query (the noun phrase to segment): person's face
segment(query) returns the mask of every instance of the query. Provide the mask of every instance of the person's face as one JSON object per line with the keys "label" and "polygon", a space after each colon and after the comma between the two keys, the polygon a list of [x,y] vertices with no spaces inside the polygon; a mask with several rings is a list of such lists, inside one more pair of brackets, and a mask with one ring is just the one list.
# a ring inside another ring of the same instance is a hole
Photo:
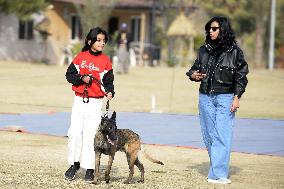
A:
{"label": "person's face", "polygon": [[218,22],[214,21],[215,22],[212,22],[210,26],[210,30],[209,31],[211,40],[216,40],[218,37],[220,30],[220,28],[218,27],[220,27]]}
{"label": "person's face", "polygon": [[103,34],[98,34],[97,37],[97,41],[94,43],[93,44],[91,47],[91,50],[95,52],[100,51],[102,51],[105,45],[105,35]]}

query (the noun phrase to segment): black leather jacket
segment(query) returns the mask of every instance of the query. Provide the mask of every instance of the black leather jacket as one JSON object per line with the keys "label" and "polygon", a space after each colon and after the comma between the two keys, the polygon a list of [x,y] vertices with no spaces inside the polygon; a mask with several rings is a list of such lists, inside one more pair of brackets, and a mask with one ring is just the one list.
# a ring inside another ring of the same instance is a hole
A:
{"label": "black leather jacket", "polygon": [[205,43],[204,45],[200,47],[197,59],[191,68],[186,74],[193,81],[191,77],[193,72],[199,70],[199,72],[206,73],[206,76],[201,82],[199,90],[202,93],[208,94],[212,92],[215,93],[233,93],[240,98],[245,91],[248,81],[246,77],[249,71],[247,63],[244,58],[243,52],[236,44],[232,45],[229,49],[223,52],[218,55],[215,54],[213,48],[209,44]]}

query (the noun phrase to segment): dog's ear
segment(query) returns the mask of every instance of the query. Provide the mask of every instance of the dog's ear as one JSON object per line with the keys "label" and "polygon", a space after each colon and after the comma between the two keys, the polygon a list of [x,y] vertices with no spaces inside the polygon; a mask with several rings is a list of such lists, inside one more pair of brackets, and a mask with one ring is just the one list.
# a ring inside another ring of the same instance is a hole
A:
{"label": "dog's ear", "polygon": [[114,111],[110,119],[114,120],[115,122],[116,120],[116,112]]}
{"label": "dog's ear", "polygon": [[103,118],[108,119],[109,118],[108,113],[106,113],[101,117],[105,117]]}
{"label": "dog's ear", "polygon": [[106,118],[105,116],[101,116],[101,123],[105,122]]}

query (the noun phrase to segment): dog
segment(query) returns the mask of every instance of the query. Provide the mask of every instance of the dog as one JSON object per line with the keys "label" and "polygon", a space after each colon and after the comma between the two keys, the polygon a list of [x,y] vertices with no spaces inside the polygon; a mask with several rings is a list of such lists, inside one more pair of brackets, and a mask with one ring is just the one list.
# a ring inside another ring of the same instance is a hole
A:
{"label": "dog", "polygon": [[[94,144],[95,156],[96,160],[95,169],[94,184],[98,184],[99,180],[99,173],[100,159],[102,153],[109,156],[108,164],[105,173],[105,180],[108,184],[110,180],[110,174],[111,168],[114,158],[116,152],[119,151],[125,152],[127,159],[129,167],[129,174],[128,178],[123,182],[126,184],[130,184],[134,173],[134,165],[137,166],[141,173],[141,179],[137,182],[144,182],[144,167],[138,158],[138,153],[141,149],[141,141],[139,135],[131,130],[127,129],[117,129],[116,122],[116,113],[115,110],[110,118],[106,117],[102,117],[102,119],[94,139]],[[160,161],[156,160],[152,158],[143,150],[142,151],[146,159],[147,159],[154,163],[164,165],[164,163]]]}

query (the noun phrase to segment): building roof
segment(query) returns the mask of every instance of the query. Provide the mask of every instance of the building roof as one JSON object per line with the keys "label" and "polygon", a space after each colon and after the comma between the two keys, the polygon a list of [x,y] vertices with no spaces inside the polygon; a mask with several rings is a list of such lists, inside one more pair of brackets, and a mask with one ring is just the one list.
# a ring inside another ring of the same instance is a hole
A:
{"label": "building roof", "polygon": [[192,21],[190,20],[185,16],[184,12],[181,12],[171,24],[167,32],[167,35],[170,36],[195,36],[196,34],[196,30]]}

